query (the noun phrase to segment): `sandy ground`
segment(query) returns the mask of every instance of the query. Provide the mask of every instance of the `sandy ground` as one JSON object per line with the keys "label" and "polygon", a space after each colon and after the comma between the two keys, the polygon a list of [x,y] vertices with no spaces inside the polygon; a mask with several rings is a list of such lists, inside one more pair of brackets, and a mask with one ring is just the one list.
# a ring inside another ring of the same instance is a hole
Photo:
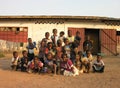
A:
{"label": "sandy ground", "polygon": [[79,76],[73,77],[68,77],[60,75],[54,76],[50,74],[31,74],[25,73],[18,71],[11,71],[10,68],[10,62],[11,60],[9,55],[3,58],[0,58],[0,88],[120,88],[120,56],[103,57],[103,59],[106,65],[105,72],[103,73],[98,73],[80,74]]}

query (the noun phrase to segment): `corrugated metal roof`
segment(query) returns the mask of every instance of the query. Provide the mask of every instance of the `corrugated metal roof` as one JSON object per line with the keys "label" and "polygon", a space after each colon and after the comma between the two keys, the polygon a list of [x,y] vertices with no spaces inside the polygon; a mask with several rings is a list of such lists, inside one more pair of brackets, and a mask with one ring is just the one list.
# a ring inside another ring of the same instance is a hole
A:
{"label": "corrugated metal roof", "polygon": [[25,18],[23,19],[29,18],[30,19],[35,18],[35,19],[39,18],[42,19],[40,18],[52,19],[50,18],[55,19],[74,19],[87,20],[113,20],[120,21],[120,18],[104,17],[94,16],[53,16],[55,15],[51,16],[44,15],[38,16],[31,16],[24,15],[20,16],[0,16],[0,19],[4,19],[11,18],[9,19],[17,18],[15,19],[19,18],[17,19],[21,18]]}

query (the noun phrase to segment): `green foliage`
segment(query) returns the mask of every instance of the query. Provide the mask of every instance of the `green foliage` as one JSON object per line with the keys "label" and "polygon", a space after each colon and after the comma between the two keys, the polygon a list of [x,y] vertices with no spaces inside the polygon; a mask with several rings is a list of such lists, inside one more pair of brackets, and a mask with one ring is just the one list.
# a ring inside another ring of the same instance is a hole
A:
{"label": "green foliage", "polygon": [[0,58],[4,57],[6,56],[2,53],[0,53]]}

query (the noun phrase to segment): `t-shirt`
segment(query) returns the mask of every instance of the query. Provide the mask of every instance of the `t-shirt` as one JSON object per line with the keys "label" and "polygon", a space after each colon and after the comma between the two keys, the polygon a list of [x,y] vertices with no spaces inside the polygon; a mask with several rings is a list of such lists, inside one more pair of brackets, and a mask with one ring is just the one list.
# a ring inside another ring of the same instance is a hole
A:
{"label": "t-shirt", "polygon": [[65,45],[63,48],[64,53],[66,53],[68,57],[69,59],[70,57],[71,50],[70,45]]}
{"label": "t-shirt", "polygon": [[70,36],[72,37],[67,37],[70,43],[73,42],[74,42],[74,36]]}
{"label": "t-shirt", "polygon": [[49,66],[53,66],[53,64],[55,64],[54,60],[50,60],[46,59],[45,62],[45,64]]}
{"label": "t-shirt", "polygon": [[27,65],[28,63],[28,57],[22,57],[21,60],[21,66],[25,65],[23,64]]}
{"label": "t-shirt", "polygon": [[29,43],[27,47],[28,51],[29,54],[33,54],[34,53],[34,49],[36,46],[35,42],[31,43],[32,44]]}
{"label": "t-shirt", "polygon": [[58,47],[56,48],[57,52],[56,56],[58,56],[55,58],[60,59],[61,58],[62,52],[62,47]]}
{"label": "t-shirt", "polygon": [[56,35],[57,36],[52,35],[51,38],[53,42],[53,44],[57,45],[57,40],[60,38]]}
{"label": "t-shirt", "polygon": [[[12,65],[18,65],[19,60],[20,62],[19,57],[15,58],[13,57],[11,61],[12,63]],[[13,62],[14,62],[14,63],[13,64]]]}
{"label": "t-shirt", "polygon": [[44,41],[47,47],[48,42],[52,42],[52,40],[51,39],[43,38],[42,41]]}
{"label": "t-shirt", "polygon": [[29,67],[32,69],[37,68],[41,67],[39,68],[43,67],[43,64],[40,60],[39,62],[35,64],[34,61],[31,61],[29,65]]}
{"label": "t-shirt", "polygon": [[[94,66],[96,70],[99,70],[105,65],[102,59],[101,61],[100,59],[99,63],[96,59],[93,63],[93,67]],[[99,65],[99,66],[98,67],[98,65]]]}
{"label": "t-shirt", "polygon": [[68,58],[67,62],[62,62],[61,64],[61,68],[63,68],[63,69],[68,71],[72,71],[72,69],[73,65],[71,60],[69,59]]}
{"label": "t-shirt", "polygon": [[90,40],[86,40],[85,42],[84,40],[83,47],[84,48],[88,48],[86,49],[91,50],[92,46],[93,48],[93,44]]}
{"label": "t-shirt", "polygon": [[105,65],[102,59],[101,61],[100,59],[99,63],[96,59],[93,63],[93,65],[96,64],[104,66]]}

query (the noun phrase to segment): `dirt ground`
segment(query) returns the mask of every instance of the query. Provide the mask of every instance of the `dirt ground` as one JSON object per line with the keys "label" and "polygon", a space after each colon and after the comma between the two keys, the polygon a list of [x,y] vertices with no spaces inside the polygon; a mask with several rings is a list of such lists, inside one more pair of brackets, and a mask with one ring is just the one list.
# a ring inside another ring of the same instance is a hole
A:
{"label": "dirt ground", "polygon": [[81,74],[78,76],[74,77],[70,77],[59,75],[54,76],[50,74],[31,74],[25,73],[18,71],[11,71],[10,68],[11,55],[7,55],[6,57],[2,58],[0,58],[0,88],[120,88],[120,56],[117,56],[103,57],[103,59],[105,63],[105,72],[103,73],[92,73],[92,72],[88,74]]}

